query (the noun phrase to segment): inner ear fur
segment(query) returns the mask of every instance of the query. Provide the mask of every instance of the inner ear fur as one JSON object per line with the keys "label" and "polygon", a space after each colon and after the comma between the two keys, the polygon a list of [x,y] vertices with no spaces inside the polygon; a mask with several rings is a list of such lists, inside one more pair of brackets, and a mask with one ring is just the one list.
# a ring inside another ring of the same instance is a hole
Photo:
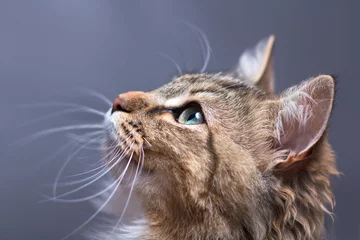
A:
{"label": "inner ear fur", "polygon": [[285,168],[297,162],[304,160],[311,152],[313,147],[321,138],[326,130],[333,107],[335,86],[335,82],[333,77],[328,75],[321,75],[317,77],[304,82],[298,86],[293,87],[287,90],[280,96],[279,111],[276,119],[275,134],[278,145],[278,149],[287,153],[285,158],[278,165],[279,168]]}
{"label": "inner ear fur", "polygon": [[239,63],[237,69],[237,74],[239,77],[251,82],[251,84],[255,85],[261,89],[269,93],[274,93],[274,74],[273,53],[275,38],[274,34],[262,40],[252,49],[247,50],[241,55],[239,59]]}

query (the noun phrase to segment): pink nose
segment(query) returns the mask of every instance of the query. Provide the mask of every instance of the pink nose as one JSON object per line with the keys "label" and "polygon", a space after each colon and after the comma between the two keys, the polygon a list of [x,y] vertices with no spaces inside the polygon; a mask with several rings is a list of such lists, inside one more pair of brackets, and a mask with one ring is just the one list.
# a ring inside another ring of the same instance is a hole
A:
{"label": "pink nose", "polygon": [[128,108],[127,109],[127,104],[124,98],[122,98],[119,96],[115,98],[112,108],[112,112],[110,113],[113,113],[117,111],[128,112],[130,112]]}
{"label": "pink nose", "polygon": [[126,113],[134,112],[148,106],[146,94],[144,92],[136,91],[129,91],[131,92],[124,93],[115,98],[112,109],[112,113],[116,112],[117,111],[128,112]]}

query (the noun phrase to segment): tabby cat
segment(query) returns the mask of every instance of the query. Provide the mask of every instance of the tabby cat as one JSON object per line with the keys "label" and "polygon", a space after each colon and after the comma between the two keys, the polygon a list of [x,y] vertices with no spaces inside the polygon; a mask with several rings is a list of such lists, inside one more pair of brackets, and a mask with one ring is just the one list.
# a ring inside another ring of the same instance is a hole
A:
{"label": "tabby cat", "polygon": [[[255,48],[244,52],[234,73],[198,74],[184,74],[158,89],[148,92],[127,92],[117,96],[104,121],[107,149],[116,148],[116,152],[108,150],[105,154],[114,179],[121,180],[130,172],[134,185],[130,184],[140,199],[144,219],[131,226],[99,236],[96,239],[193,240],[238,240],[321,239],[325,237],[324,220],[325,214],[331,214],[334,202],[329,176],[338,174],[333,151],[326,138],[329,119],[333,108],[335,83],[332,76],[322,75],[309,79],[294,87],[288,89],[279,95],[274,94],[273,47],[275,38],[271,36],[257,43]],[[125,159],[119,165],[116,159]]]}

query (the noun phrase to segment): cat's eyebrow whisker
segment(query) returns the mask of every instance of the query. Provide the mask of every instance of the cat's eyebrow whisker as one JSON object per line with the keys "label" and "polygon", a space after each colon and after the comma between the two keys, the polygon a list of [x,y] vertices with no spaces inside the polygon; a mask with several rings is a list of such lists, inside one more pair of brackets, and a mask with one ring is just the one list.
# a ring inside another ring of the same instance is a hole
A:
{"label": "cat's eyebrow whisker", "polygon": [[[184,21],[183,23],[195,31],[200,37],[200,39],[198,39],[201,47],[204,60],[204,63],[200,71],[200,73],[206,72],[205,71],[209,63],[211,56],[212,54],[213,56],[213,52],[210,46],[210,44],[208,38],[207,38],[205,33],[198,27],[188,22]],[[205,47],[204,45],[205,43]]]}
{"label": "cat's eyebrow whisker", "polygon": [[72,194],[81,190],[92,184],[104,176],[114,168],[117,164],[121,162],[121,161],[129,152],[131,150],[134,143],[132,143],[127,152],[122,154],[118,160],[110,167],[105,171],[97,177],[81,186],[77,188],[67,192],[60,195],[54,195],[54,199],[60,198]]}
{"label": "cat's eyebrow whisker", "polygon": [[[114,189],[111,193],[107,199],[99,208],[96,212],[92,215],[82,224],[70,233],[64,237],[59,240],[64,240],[66,239],[72,235],[77,232],[92,221],[104,208],[110,201],[113,197],[117,191],[121,183],[119,180]],[[132,152],[131,156],[129,159],[129,165],[130,163],[134,152]]]}
{"label": "cat's eyebrow whisker", "polygon": [[206,71],[206,69],[208,66],[210,59],[212,51],[210,45],[210,44],[207,37],[206,36],[200,29],[198,29],[199,33],[201,36],[206,46],[206,53],[204,57],[204,63],[202,69],[199,71],[202,73]]}
{"label": "cat's eyebrow whisker", "polygon": [[139,155],[139,157],[136,170],[135,173],[134,178],[132,182],[129,194],[123,210],[122,213],[114,227],[112,231],[105,240],[109,239],[109,238],[115,230],[119,224],[120,224],[125,214],[125,213],[130,201],[130,199],[132,195],[136,181],[139,174],[139,169],[141,164],[141,167],[143,163],[142,163],[144,158],[143,151],[141,151]]}
{"label": "cat's eyebrow whisker", "polygon": [[173,58],[166,54],[162,53],[156,53],[159,55],[166,58],[167,59],[172,62],[175,66],[177,70],[179,75],[182,75],[183,73],[180,66],[179,65]]}
{"label": "cat's eyebrow whisker", "polygon": [[11,144],[10,146],[14,147],[16,146],[20,146],[37,139],[51,134],[73,130],[96,129],[101,129],[104,127],[100,124],[83,124],[81,125],[71,125],[58,127],[52,128],[45,130],[40,131],[24,138]]}

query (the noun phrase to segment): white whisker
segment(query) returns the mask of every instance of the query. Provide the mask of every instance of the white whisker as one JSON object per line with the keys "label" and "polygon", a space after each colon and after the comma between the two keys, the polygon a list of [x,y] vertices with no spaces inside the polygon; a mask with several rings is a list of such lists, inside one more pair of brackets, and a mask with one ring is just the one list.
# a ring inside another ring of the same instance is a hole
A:
{"label": "white whisker", "polygon": [[111,107],[113,104],[107,97],[102,94],[91,89],[85,88],[77,88],[76,90],[80,91],[85,93],[96,97],[102,100],[106,103]]}
{"label": "white whisker", "polygon": [[143,138],[143,139],[146,143],[148,145],[144,146],[147,148],[151,148],[152,146],[148,140],[144,137]]}
{"label": "white whisker", "polygon": [[72,139],[80,141],[85,142],[91,139],[93,139],[93,137],[98,136],[104,134],[104,131],[102,130],[98,130],[100,131],[96,131],[88,133],[82,135],[71,133],[67,134],[68,137]]}
{"label": "white whisker", "polygon": [[53,197],[56,198],[56,196],[57,186],[60,178],[63,172],[68,164],[72,159],[74,157],[81,151],[82,151],[84,146],[91,143],[91,141],[89,141],[89,142],[85,144],[78,149],[69,156],[68,157],[60,169],[57,175],[56,176],[53,189]]}
{"label": "white whisker", "polygon": [[104,168],[109,164],[107,163],[105,163],[97,167],[87,171],[79,173],[66,176],[60,179],[72,178],[88,174],[98,170]]}
{"label": "white whisker", "polygon": [[85,106],[74,103],[60,102],[47,102],[45,103],[33,103],[17,104],[16,106],[19,108],[31,108],[48,107],[78,107],[80,106],[85,107]]}
{"label": "white whisker", "polygon": [[79,108],[71,108],[73,109],[69,109],[52,113],[35,119],[30,120],[25,123],[20,125],[21,126],[27,126],[31,124],[32,124],[49,119],[60,116],[65,115],[71,113],[81,113],[79,112],[92,113],[98,115],[102,117],[105,117],[106,115],[100,111],[95,110],[91,109]]}
{"label": "white whisker", "polygon": [[91,113],[93,113],[102,117],[106,116],[106,113],[100,111],[96,109],[83,105],[75,103],[69,103],[55,102],[52,102],[48,103],[43,103],[25,104],[21,104],[17,105],[17,107],[22,108],[28,108],[47,107],[71,107],[71,109],[67,109],[67,111],[74,111],[78,110],[79,111],[83,111]]}
{"label": "white whisker", "polygon": [[182,75],[183,73],[180,66],[179,65],[173,58],[163,53],[156,53],[159,55],[166,58],[172,62],[175,66],[177,70],[179,75]]}
{"label": "white whisker", "polygon": [[[200,73],[206,72],[205,71],[208,65],[212,54],[213,54],[208,38],[207,38],[205,33],[198,27],[188,22],[183,21],[183,23],[189,27],[197,33],[200,37],[199,42],[201,47],[204,60],[204,63],[200,71]],[[205,43],[205,47],[204,45]]]}
{"label": "white whisker", "polygon": [[[53,200],[64,197],[79,191],[83,189],[97,181],[104,176],[114,168],[117,164],[121,162],[121,161],[130,151],[132,147],[133,144],[133,142],[129,148],[129,150],[125,153],[121,154],[120,158],[110,167],[105,171],[97,177],[81,186],[77,188],[57,196],[55,194]],[[50,200],[52,200],[51,198]]]}
{"label": "white whisker", "polygon": [[[106,167],[108,167],[112,162],[115,159],[119,156],[125,152],[119,152],[117,153],[116,153],[112,160],[107,163],[105,163],[103,169],[100,171],[91,176],[84,179],[76,180],[68,182],[62,183],[57,183],[57,186],[66,186],[75,185],[81,183],[86,182],[92,179],[97,177],[97,176],[102,174],[104,170],[105,171],[106,171]],[[106,158],[110,155],[114,153],[117,150],[115,149],[114,149],[105,156],[100,160],[102,160]]]}
{"label": "white whisker", "polygon": [[[60,198],[53,199],[48,199],[56,202],[67,203],[75,203],[87,201],[95,198],[103,194],[111,189],[117,182],[118,181],[122,181],[125,175],[130,164],[130,160],[129,160],[125,168],[119,178],[107,187],[99,192],[94,194],[87,197],[76,199],[58,199]],[[133,156],[129,157],[132,158],[132,157]]]}
{"label": "white whisker", "polygon": [[[104,160],[109,156],[115,152],[117,147],[119,147],[123,142],[127,141],[130,137],[126,138],[128,139],[123,140],[125,141],[119,143],[114,146],[108,147],[101,149],[102,150],[107,150],[111,149],[111,151],[104,156],[104,157],[99,160],[100,164]],[[83,172],[84,173],[75,174],[68,176],[62,178],[69,178],[73,177],[87,174],[87,173],[95,171],[103,166],[105,167],[109,165],[114,160],[110,160],[112,161],[106,162],[99,167],[96,167],[96,168],[89,171]],[[118,154],[119,153],[115,154],[114,158],[118,155]],[[115,140],[112,142],[114,143],[117,141]],[[93,166],[96,164],[93,164],[89,166]],[[82,147],[86,148],[83,144]],[[87,135],[90,136],[90,134]],[[95,141],[97,140],[95,139],[94,139]],[[125,151],[127,149],[126,147]]]}
{"label": "white whisker", "polygon": [[142,146],[141,150],[142,154],[142,158],[140,170],[139,175],[141,174],[143,169],[145,157],[144,154],[145,156],[144,149]]}
{"label": "white whisker", "polygon": [[136,170],[133,181],[132,182],[130,190],[129,195],[126,202],[123,210],[121,215],[119,219],[115,225],[112,232],[109,234],[107,240],[113,232],[114,232],[117,227],[121,222],[123,218],[130,201],[130,199],[132,195],[136,181],[136,180],[138,176],[140,164],[140,162],[142,166],[143,162],[142,164],[144,158],[143,151],[141,151],[139,155],[139,158]]}
{"label": "white whisker", "polygon": [[22,139],[10,145],[11,147],[22,145],[34,140],[35,140],[44,136],[60,132],[63,132],[71,130],[93,129],[101,129],[104,127],[100,124],[85,124],[81,125],[77,125],[63,126],[49,129],[41,131],[38,132]]}
{"label": "white whisker", "polygon": [[65,144],[57,150],[51,155],[40,163],[38,164],[37,169],[40,169],[45,163],[50,161],[54,159],[62,152],[66,149],[71,146],[71,143],[69,142]]}
{"label": "white whisker", "polygon": [[[92,135],[93,137],[97,137],[99,138],[95,141],[93,141],[93,145],[89,145],[85,147],[85,149],[94,150],[94,151],[101,150],[105,150],[115,148],[113,147],[109,147],[105,146],[105,139],[100,137],[103,135],[103,131],[99,131],[101,132],[95,132],[97,133]],[[89,141],[91,139],[86,138],[86,136],[83,136],[75,134],[69,133],[71,134],[67,134],[67,136],[73,143],[81,145]],[[91,137],[89,136],[88,136],[89,138]]]}
{"label": "white whisker", "polygon": [[[64,237],[59,240],[64,240],[66,239],[78,231],[92,221],[104,208],[109,202],[115,194],[121,183],[119,180],[115,187],[111,194],[110,194],[108,198],[100,207],[95,213],[82,224],[70,233]],[[130,164],[133,154],[132,152],[130,159],[129,157],[129,164]]]}

